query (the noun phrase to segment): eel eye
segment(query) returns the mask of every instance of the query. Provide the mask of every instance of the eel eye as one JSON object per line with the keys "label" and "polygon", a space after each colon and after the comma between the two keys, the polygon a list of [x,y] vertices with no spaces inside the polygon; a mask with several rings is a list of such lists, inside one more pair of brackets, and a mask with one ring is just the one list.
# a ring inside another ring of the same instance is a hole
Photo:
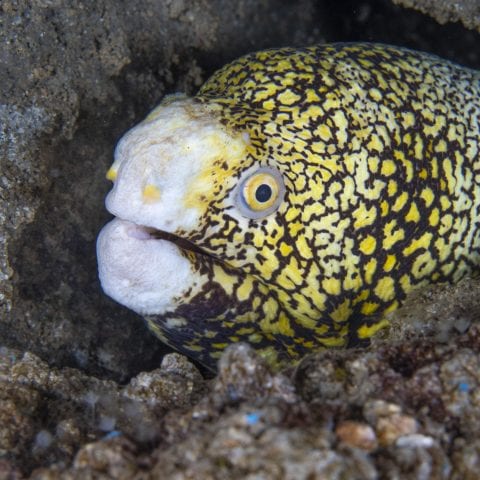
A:
{"label": "eel eye", "polygon": [[244,216],[254,219],[262,218],[272,213],[277,210],[283,199],[285,192],[285,188],[282,176],[278,170],[267,167],[262,167],[242,180],[237,191],[236,200],[237,207]]}

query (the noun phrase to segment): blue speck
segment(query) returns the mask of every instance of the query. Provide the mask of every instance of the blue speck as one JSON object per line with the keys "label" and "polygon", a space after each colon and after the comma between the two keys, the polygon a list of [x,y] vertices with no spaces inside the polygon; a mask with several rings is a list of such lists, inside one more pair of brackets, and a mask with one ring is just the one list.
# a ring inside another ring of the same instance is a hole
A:
{"label": "blue speck", "polygon": [[261,415],[257,412],[253,412],[245,415],[246,421],[248,425],[255,425],[260,419]]}
{"label": "blue speck", "polygon": [[468,393],[470,388],[468,383],[466,382],[460,382],[458,385],[458,390],[463,393]]}
{"label": "blue speck", "polygon": [[106,440],[107,440],[118,437],[122,435],[122,432],[117,430],[113,430],[110,432],[101,439]]}

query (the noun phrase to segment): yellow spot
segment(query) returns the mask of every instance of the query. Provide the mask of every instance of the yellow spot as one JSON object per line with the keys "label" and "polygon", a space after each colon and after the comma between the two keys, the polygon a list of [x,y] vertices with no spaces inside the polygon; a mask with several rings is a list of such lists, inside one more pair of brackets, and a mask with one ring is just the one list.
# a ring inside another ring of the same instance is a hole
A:
{"label": "yellow spot", "polygon": [[[202,352],[204,348],[201,345],[189,344],[185,347],[189,350],[193,352]],[[226,348],[227,344],[222,344],[226,346],[223,347],[219,347],[222,349]],[[215,352],[210,355],[215,356]],[[217,345],[223,345],[221,344],[215,344],[212,346]]]}
{"label": "yellow spot", "polygon": [[450,208],[451,204],[451,202],[448,196],[444,195],[443,194],[440,198],[440,202],[442,210],[447,210]]}
{"label": "yellow spot", "polygon": [[410,291],[412,287],[410,279],[410,277],[406,274],[400,278],[400,284],[404,292],[408,292]]}
{"label": "yellow spot", "polygon": [[413,162],[406,160],[403,162],[403,165],[405,169],[405,179],[407,182],[411,182],[413,180],[414,174]]}
{"label": "yellow spot", "polygon": [[367,145],[368,150],[374,150],[378,152],[382,152],[384,150],[383,145],[379,137],[374,133],[372,133],[371,139]]}
{"label": "yellow spot", "polygon": [[342,147],[346,142],[348,138],[347,130],[348,126],[348,120],[343,111],[339,109],[333,115],[333,119],[334,123],[337,128],[336,134],[338,146]]}
{"label": "yellow spot", "polygon": [[278,330],[276,331],[282,335],[284,335],[290,337],[294,337],[295,333],[292,328],[289,321],[287,316],[282,312],[280,312],[277,324],[276,323]]}
{"label": "yellow spot", "polygon": [[388,195],[391,196],[395,195],[397,192],[397,183],[393,180],[389,180],[387,188]]}
{"label": "yellow spot", "polygon": [[285,276],[289,278],[294,284],[300,285],[304,280],[304,272],[301,266],[299,266],[298,262],[296,257],[292,256],[287,266],[284,271],[285,272]]}
{"label": "yellow spot", "polygon": [[144,201],[149,202],[155,202],[160,200],[160,196],[161,196],[159,188],[152,184],[147,184],[144,188],[142,193]]}
{"label": "yellow spot", "polygon": [[381,215],[382,217],[386,216],[389,212],[389,204],[387,201],[383,200],[380,205],[381,211]]}
{"label": "yellow spot", "polygon": [[369,93],[371,98],[375,101],[379,102],[382,98],[382,94],[378,89],[374,88],[370,88]]}
{"label": "yellow spot", "polygon": [[378,167],[379,161],[378,157],[369,157],[368,160],[368,168],[371,173],[377,173],[378,171]]}
{"label": "yellow spot", "polygon": [[[286,335],[287,336],[292,337],[294,336],[294,332],[291,327],[288,319],[282,311],[277,318],[276,311],[278,307],[275,302],[275,311],[272,316],[272,318],[265,317],[265,318],[261,320],[260,325],[261,330],[266,333]],[[268,316],[269,315],[268,310],[270,310],[268,303],[273,303],[268,299],[264,306],[264,310]]]}
{"label": "yellow spot", "polygon": [[320,125],[318,129],[318,133],[320,137],[323,141],[328,141],[332,138],[332,134],[330,129],[327,125],[323,124],[321,125]]}
{"label": "yellow spot", "polygon": [[384,230],[384,235],[383,248],[388,251],[395,243],[405,238],[405,231],[401,228],[397,228],[397,220],[392,220],[385,225]]}
{"label": "yellow spot", "polygon": [[433,227],[437,226],[439,222],[439,212],[438,208],[434,208],[431,213],[429,217],[429,224]]}
{"label": "yellow spot", "polygon": [[371,258],[369,262],[366,264],[364,269],[365,273],[364,272],[365,281],[368,285],[372,283],[373,276],[376,270],[377,265],[377,261],[373,258]]}
{"label": "yellow spot", "polygon": [[267,99],[275,94],[275,86],[272,82],[271,84],[267,84],[261,89],[255,92],[254,98],[256,102],[260,102]]}
{"label": "yellow spot", "polygon": [[348,299],[341,303],[331,314],[331,318],[337,323],[340,323],[345,321],[346,320],[351,316],[352,310],[349,299]]}
{"label": "yellow spot", "polygon": [[314,89],[307,89],[306,94],[306,103],[309,104],[314,104],[306,111],[308,112],[308,116],[312,116],[316,114],[316,116],[323,114],[321,110],[318,106],[314,105],[321,100]]}
{"label": "yellow spot", "polygon": [[357,305],[360,303],[362,303],[369,297],[370,293],[368,290],[362,290],[353,301],[353,305]]}
{"label": "yellow spot", "polygon": [[442,140],[439,141],[436,147],[436,151],[441,153],[445,153],[447,150],[447,145],[446,141],[442,139]]}
{"label": "yellow spot", "polygon": [[339,99],[334,94],[330,93],[328,93],[325,100],[323,104],[324,109],[327,110],[336,110],[341,107],[341,105]]}
{"label": "yellow spot", "polygon": [[301,97],[292,91],[288,89],[278,95],[278,101],[285,105],[291,105],[297,103],[300,99]]}
{"label": "yellow spot", "polygon": [[375,206],[371,206],[368,210],[364,204],[361,204],[353,213],[354,219],[355,217],[354,228],[356,229],[370,225],[375,221],[376,215],[376,210]]}
{"label": "yellow spot", "polygon": [[366,255],[370,255],[375,251],[376,245],[376,241],[374,237],[370,235],[364,239],[360,242],[360,246],[359,247],[360,251]]}
{"label": "yellow spot", "polygon": [[114,181],[116,180],[118,172],[117,168],[114,168],[113,164],[109,169],[106,174],[106,179],[107,179],[113,182]]}
{"label": "yellow spot", "polygon": [[421,137],[419,136],[417,136],[415,140],[414,152],[415,156],[416,159],[421,160],[423,156],[423,150],[424,146],[423,145],[423,141]]}
{"label": "yellow spot", "polygon": [[259,343],[262,341],[263,337],[260,333],[254,333],[250,335],[249,335],[248,339],[249,343],[250,343],[254,344]]}
{"label": "yellow spot", "polygon": [[227,274],[224,268],[223,268],[215,264],[214,269],[214,276],[217,282],[220,283],[228,295],[232,295],[233,291],[233,285],[236,280],[235,276]]}
{"label": "yellow spot", "polygon": [[322,282],[322,286],[326,293],[332,295],[339,295],[340,293],[341,288],[341,284],[339,280],[335,278],[324,278]]}
{"label": "yellow spot", "polygon": [[287,222],[291,222],[301,215],[301,211],[299,209],[292,207],[293,208],[289,208],[285,215],[285,218]]}
{"label": "yellow spot", "polygon": [[425,251],[415,259],[411,268],[412,275],[416,278],[422,278],[430,274],[436,267],[437,262],[432,257],[429,251]]}
{"label": "yellow spot", "polygon": [[406,192],[402,192],[397,198],[394,203],[395,204],[391,207],[394,212],[398,212],[403,208],[406,203],[408,199],[408,193]]}
{"label": "yellow spot", "polygon": [[277,284],[281,287],[287,290],[293,290],[297,288],[296,284],[290,280],[290,279],[283,275],[282,275],[278,277]]}
{"label": "yellow spot", "polygon": [[442,266],[441,269],[444,276],[449,276],[452,272],[455,267],[455,265],[454,263],[450,263]]}
{"label": "yellow spot", "polygon": [[359,339],[369,338],[376,334],[379,330],[387,327],[389,323],[386,319],[384,319],[379,322],[369,326],[370,325],[364,325],[358,329],[357,336],[358,334]]}
{"label": "yellow spot", "polygon": [[379,304],[375,302],[366,302],[362,305],[361,312],[362,314],[366,315],[370,315],[374,313],[379,308]]}
{"label": "yellow spot", "polygon": [[423,189],[421,193],[420,192],[420,196],[425,202],[425,204],[427,208],[431,205],[433,201],[435,196],[433,192],[430,188],[426,187],[428,188]]}
{"label": "yellow spot", "polygon": [[396,259],[395,255],[387,255],[386,260],[384,264],[383,270],[386,272],[388,272],[392,270],[396,263]]}
{"label": "yellow spot", "polygon": [[405,248],[404,247],[403,253],[406,257],[407,256],[411,254],[417,250],[421,248],[428,249],[432,239],[432,233],[428,232],[425,232],[421,237],[411,242],[409,246]]}
{"label": "yellow spot", "polygon": [[377,284],[375,288],[375,293],[381,300],[386,301],[393,299],[395,294],[394,285],[394,280],[390,277],[384,277],[378,280]]}
{"label": "yellow spot", "polygon": [[399,302],[396,300],[395,300],[384,310],[384,314],[391,312],[395,310],[399,307]]}
{"label": "yellow spot", "polygon": [[412,112],[408,112],[403,114],[403,124],[404,128],[408,128],[413,126],[415,123],[415,118]]}
{"label": "yellow spot", "polygon": [[304,236],[300,236],[302,237],[299,237],[296,243],[297,243],[297,247],[300,253],[303,258],[308,259],[312,258],[314,256],[312,251],[307,242]]}
{"label": "yellow spot", "polygon": [[252,292],[253,288],[253,282],[252,277],[247,276],[240,286],[238,288],[236,292],[236,295],[239,301],[242,302],[248,299]]}
{"label": "yellow spot", "polygon": [[265,110],[269,111],[274,109],[275,107],[275,103],[271,98],[270,100],[264,101],[262,105]]}
{"label": "yellow spot", "polygon": [[445,178],[450,179],[450,178],[454,178],[453,171],[452,162],[448,159],[447,158],[443,160],[443,166]]}
{"label": "yellow spot", "polygon": [[412,202],[410,206],[410,208],[405,218],[406,222],[413,222],[417,223],[420,219],[420,216],[416,203]]}
{"label": "yellow spot", "polygon": [[298,232],[302,230],[304,227],[304,225],[302,223],[298,222],[294,222],[289,224],[289,232],[292,237],[293,237],[297,236]]}
{"label": "yellow spot", "polygon": [[381,170],[381,174],[385,176],[389,176],[395,173],[396,169],[395,163],[391,160],[386,160],[382,163]]}
{"label": "yellow spot", "polygon": [[345,345],[346,341],[344,338],[340,337],[327,337],[323,338],[318,338],[318,341],[323,345],[327,347],[341,347]]}
{"label": "yellow spot", "polygon": [[293,248],[292,247],[284,242],[282,242],[279,248],[280,252],[283,257],[288,257],[293,250]]}
{"label": "yellow spot", "polygon": [[265,321],[266,319],[268,323],[272,318],[275,318],[277,314],[278,310],[278,304],[276,300],[272,297],[269,297],[264,303],[262,309],[266,316]]}

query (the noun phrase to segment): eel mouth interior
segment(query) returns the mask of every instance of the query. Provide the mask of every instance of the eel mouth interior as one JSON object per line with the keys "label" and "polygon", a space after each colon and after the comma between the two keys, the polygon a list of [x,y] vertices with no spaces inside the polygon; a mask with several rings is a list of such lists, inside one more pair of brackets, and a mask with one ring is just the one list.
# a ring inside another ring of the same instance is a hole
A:
{"label": "eel mouth interior", "polygon": [[143,239],[159,239],[168,241],[175,244],[183,250],[189,251],[198,254],[209,257],[214,258],[213,256],[202,249],[190,241],[178,236],[177,235],[153,228],[139,225],[135,225],[135,228],[129,232],[132,236]]}

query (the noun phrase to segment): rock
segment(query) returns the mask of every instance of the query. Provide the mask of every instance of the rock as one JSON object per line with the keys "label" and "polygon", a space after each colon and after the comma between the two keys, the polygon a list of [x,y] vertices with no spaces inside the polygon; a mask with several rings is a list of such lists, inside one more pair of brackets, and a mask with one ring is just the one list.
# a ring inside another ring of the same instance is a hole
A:
{"label": "rock", "polygon": [[370,425],[360,422],[348,420],[339,424],[335,430],[335,432],[341,441],[351,446],[359,448],[368,452],[375,450],[378,444],[375,432]]}
{"label": "rock", "polygon": [[478,473],[480,470],[480,440],[478,439],[468,442],[463,438],[457,438],[453,446],[453,452],[452,457],[454,470],[454,474],[452,475],[452,479],[457,480],[476,480],[478,477]]}
{"label": "rock", "polygon": [[280,398],[284,401],[293,403],[296,399],[293,387],[288,378],[281,374],[274,374],[253,348],[246,344],[240,343],[228,346],[218,363],[218,373],[214,383],[214,390],[217,396],[216,400],[220,403],[234,404],[244,400],[265,397],[271,397]]}
{"label": "rock", "polygon": [[[141,373],[125,386],[106,380],[100,380],[70,368],[59,369],[49,368],[47,364],[31,353],[25,354],[4,348],[0,351],[0,457],[4,456],[14,461],[12,468],[17,464],[25,471],[48,463],[70,462],[76,454],[75,468],[80,469],[91,460],[108,463],[111,455],[122,455],[129,441],[136,448],[157,439],[160,434],[160,422],[167,410],[174,411],[191,407],[200,397],[205,388],[204,382],[199,372],[185,358],[175,354],[165,358],[160,369]],[[95,456],[97,447],[87,445],[78,453],[81,445],[105,439],[113,442],[100,443],[102,459]]]}
{"label": "rock", "polygon": [[480,6],[477,0],[463,0],[459,1],[447,0],[393,0],[394,2],[409,8],[413,8],[433,17],[440,23],[453,22],[461,21],[465,27],[480,30]]}

